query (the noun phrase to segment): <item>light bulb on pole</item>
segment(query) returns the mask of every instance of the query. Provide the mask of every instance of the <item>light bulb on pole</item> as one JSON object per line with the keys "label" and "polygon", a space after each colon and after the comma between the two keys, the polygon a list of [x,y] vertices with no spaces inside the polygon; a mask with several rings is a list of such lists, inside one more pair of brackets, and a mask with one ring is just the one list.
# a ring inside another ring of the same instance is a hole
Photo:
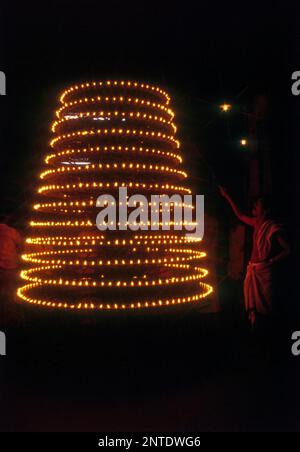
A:
{"label": "light bulb on pole", "polygon": [[229,112],[232,109],[232,105],[228,103],[224,103],[220,105],[220,110],[225,113]]}

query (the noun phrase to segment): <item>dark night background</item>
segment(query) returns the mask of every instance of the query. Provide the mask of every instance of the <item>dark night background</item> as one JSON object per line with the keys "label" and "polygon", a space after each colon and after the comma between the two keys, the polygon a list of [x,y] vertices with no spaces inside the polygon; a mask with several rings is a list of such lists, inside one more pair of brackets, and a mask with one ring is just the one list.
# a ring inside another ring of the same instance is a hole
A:
{"label": "dark night background", "polygon": [[[267,129],[271,152],[273,191],[280,215],[288,229],[293,250],[290,266],[293,281],[297,281],[298,188],[300,99],[291,95],[291,74],[300,68],[300,54],[299,12],[289,2],[241,2],[235,5],[228,2],[182,2],[64,1],[48,1],[34,4],[5,2],[0,7],[1,68],[7,75],[7,96],[0,98],[1,211],[17,210],[21,219],[27,217],[38,172],[49,141],[49,128],[59,94],[66,85],[90,79],[135,79],[160,85],[171,93],[186,167],[191,173],[198,192],[207,195],[207,208],[215,213],[224,226],[223,236],[233,219],[229,209],[217,195],[216,180],[227,186],[244,208],[249,208],[245,186],[249,150],[239,147],[239,139],[248,135],[247,113],[252,111],[255,96],[264,94],[268,100]],[[286,430],[299,428],[299,411],[289,406],[291,394],[279,401],[272,398],[282,387],[275,382],[262,406],[271,410],[278,405],[284,414],[271,416],[262,410],[258,421],[252,395],[239,385],[235,393],[232,381],[242,382],[248,364],[241,351],[234,348],[234,332],[222,346],[222,359],[215,365],[210,354],[217,353],[223,332],[237,328],[233,320],[222,320],[216,326],[210,318],[206,320],[197,316],[198,331],[188,339],[204,342],[186,352],[177,336],[176,327],[184,336],[192,320],[187,320],[184,327],[175,319],[168,331],[169,338],[175,344],[170,355],[180,366],[193,359],[199,365],[186,370],[186,378],[192,378],[191,389],[184,386],[185,374],[175,366],[171,367],[174,382],[168,390],[157,383],[170,375],[163,368],[153,369],[139,348],[135,351],[142,361],[123,382],[129,393],[116,391],[110,402],[100,391],[97,395],[104,407],[97,424],[98,406],[91,393],[83,395],[89,366],[87,357],[81,358],[80,367],[86,365],[86,372],[79,371],[78,381],[71,387],[77,395],[80,408],[85,414],[85,421],[80,422],[72,412],[76,404],[72,391],[65,393],[47,378],[43,385],[34,378],[34,391],[31,374],[24,377],[26,390],[16,383],[10,390],[14,393],[12,405],[6,400],[10,422],[6,429],[62,429],[64,422],[69,429],[152,430],[176,429],[185,431],[210,430]],[[69,348],[76,336],[73,330],[65,350],[60,343],[63,333],[58,331],[53,343],[59,348],[62,360],[65,351],[70,352],[69,367],[78,376],[75,357]],[[49,361],[57,371],[52,377],[67,384],[59,359],[53,349]],[[226,118],[219,113],[218,106],[223,100],[234,104],[234,111]],[[296,386],[294,367],[287,376],[282,367],[276,377]],[[109,336],[113,343],[124,336],[124,327],[119,321],[116,336],[102,331],[104,341]],[[7,380],[28,364],[23,355],[16,366],[7,370]],[[31,371],[43,375],[50,370],[35,357]],[[130,367],[127,354],[123,349],[119,364],[124,372]],[[137,376],[140,372],[146,382],[155,381],[150,392],[145,389]],[[39,410],[45,414],[46,408],[58,416],[60,423],[43,414],[38,422]],[[141,407],[148,396],[154,400],[143,417]],[[241,417],[234,414],[234,408],[229,418],[227,405],[232,404],[239,410],[243,404]],[[289,293],[289,298],[299,298],[295,282]],[[21,356],[29,342],[16,346]],[[81,336],[94,341],[94,334],[80,332]],[[131,378],[139,382],[136,393],[130,383]],[[14,421],[13,411],[18,412],[18,402],[24,405]],[[110,352],[106,350],[104,357],[112,366]],[[156,356],[159,363],[164,361],[164,351]],[[111,378],[111,373],[104,371],[103,380]],[[135,336],[127,340],[134,349]],[[251,377],[260,386],[258,373]],[[202,383],[195,387],[195,373]],[[198,406],[204,406],[204,414],[197,413]],[[154,333],[148,320],[146,331]],[[32,411],[24,408],[33,401]],[[135,415],[128,407],[135,405]],[[114,372],[113,381],[120,383]],[[150,350],[150,338],[145,347]],[[182,410],[193,414],[184,415]]]}
{"label": "dark night background", "polygon": [[[271,10],[268,5],[258,7],[254,2],[239,6],[187,3],[140,2],[136,4],[125,2],[64,2],[37,5],[8,3],[2,7],[2,43],[7,79],[8,96],[2,99],[2,112],[5,116],[2,129],[2,146],[7,148],[1,158],[6,174],[1,181],[8,197],[14,194],[24,197],[30,193],[31,177],[35,178],[49,139],[49,126],[59,94],[64,87],[72,82],[91,79],[119,78],[144,80],[161,85],[171,92],[183,146],[187,140],[192,141],[212,165],[220,181],[236,191],[240,192],[243,152],[238,147],[238,139],[248,133],[245,115],[236,113],[226,121],[219,113],[216,106],[225,99],[237,105],[237,109],[250,112],[254,95],[266,93],[270,104],[272,152],[275,189],[286,200],[289,190],[291,159],[288,130],[290,123],[287,101],[290,97],[290,85],[292,46],[296,47],[292,33],[292,13],[288,7],[273,2]],[[204,170],[197,153],[187,153],[186,163],[187,169],[195,168],[199,175]]]}

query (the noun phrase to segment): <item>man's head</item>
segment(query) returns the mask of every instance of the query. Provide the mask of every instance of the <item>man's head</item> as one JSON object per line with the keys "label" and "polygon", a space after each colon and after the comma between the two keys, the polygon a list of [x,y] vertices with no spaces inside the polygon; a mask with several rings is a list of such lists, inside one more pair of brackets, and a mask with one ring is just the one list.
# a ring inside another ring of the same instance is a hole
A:
{"label": "man's head", "polygon": [[258,218],[265,217],[269,217],[272,213],[272,201],[271,197],[267,196],[260,196],[255,199],[253,205],[252,212],[253,216],[257,217]]}

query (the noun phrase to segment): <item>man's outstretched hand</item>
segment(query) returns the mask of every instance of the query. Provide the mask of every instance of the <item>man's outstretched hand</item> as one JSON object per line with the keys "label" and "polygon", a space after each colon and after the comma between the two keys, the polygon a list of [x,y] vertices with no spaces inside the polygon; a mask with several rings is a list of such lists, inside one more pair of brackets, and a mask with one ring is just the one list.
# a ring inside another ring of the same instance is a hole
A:
{"label": "man's outstretched hand", "polygon": [[225,188],[226,187],[220,186],[218,186],[220,194],[225,198],[229,198],[227,197],[229,196],[227,191]]}

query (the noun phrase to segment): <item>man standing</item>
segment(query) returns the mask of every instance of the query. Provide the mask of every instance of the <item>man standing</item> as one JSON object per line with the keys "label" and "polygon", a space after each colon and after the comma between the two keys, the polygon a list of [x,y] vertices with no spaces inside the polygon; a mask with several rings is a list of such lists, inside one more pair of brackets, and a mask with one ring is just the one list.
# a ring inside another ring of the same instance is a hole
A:
{"label": "man standing", "polygon": [[256,326],[257,322],[260,317],[264,318],[272,313],[273,307],[272,299],[273,279],[273,270],[274,264],[279,262],[286,258],[290,252],[289,246],[283,236],[282,226],[271,219],[271,207],[268,198],[264,197],[258,198],[253,205],[252,216],[247,216],[240,211],[224,187],[219,187],[221,195],[228,201],[238,219],[253,228],[253,244],[251,256],[247,269],[246,277],[244,283],[244,295],[246,312],[250,323],[252,327]]}

